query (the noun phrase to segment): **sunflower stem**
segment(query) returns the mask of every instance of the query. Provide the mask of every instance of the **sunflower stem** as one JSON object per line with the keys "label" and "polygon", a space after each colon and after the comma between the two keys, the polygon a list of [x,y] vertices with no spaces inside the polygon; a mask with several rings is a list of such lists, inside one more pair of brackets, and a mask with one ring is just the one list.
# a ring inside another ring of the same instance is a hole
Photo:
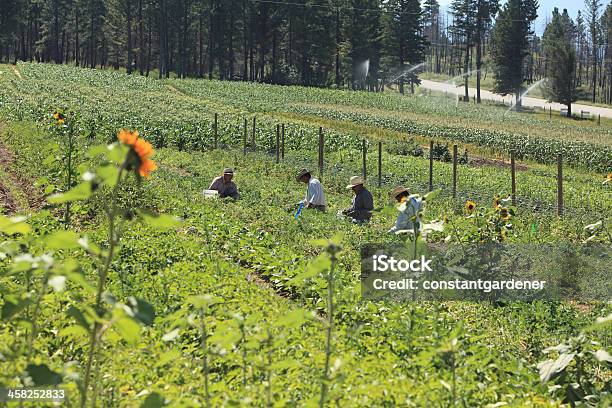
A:
{"label": "sunflower stem", "polygon": [[[124,161],[119,170],[116,182],[111,194],[111,209],[107,211],[107,215],[109,226],[108,234],[109,244],[109,249],[105,260],[103,266],[99,271],[98,283],[96,299],[95,310],[100,318],[103,314],[103,310],[101,306],[106,279],[118,240],[115,231],[115,221],[117,209],[117,198],[119,187],[127,161]],[[89,386],[92,367],[97,344],[99,338],[98,334],[101,326],[99,322],[95,322],[90,338],[88,357],[85,372],[81,400],[81,408],[85,408],[87,401],[87,394]]]}

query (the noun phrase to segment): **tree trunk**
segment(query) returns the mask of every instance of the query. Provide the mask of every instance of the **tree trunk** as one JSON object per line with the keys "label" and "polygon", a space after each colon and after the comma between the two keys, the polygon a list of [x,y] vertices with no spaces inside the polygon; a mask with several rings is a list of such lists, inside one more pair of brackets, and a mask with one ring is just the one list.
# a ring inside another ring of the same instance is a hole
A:
{"label": "tree trunk", "polygon": [[480,33],[478,36],[476,43],[476,97],[476,101],[479,105],[481,102],[481,73],[480,71],[482,67],[482,44]]}
{"label": "tree trunk", "polygon": [[597,33],[593,32],[592,37],[592,73],[591,71],[592,77],[592,95],[591,102],[595,102],[596,98],[597,74],[597,64],[598,60],[597,55],[597,41],[596,34]]}
{"label": "tree trunk", "polygon": [[132,57],[133,59],[132,50],[132,11],[131,0],[126,0],[127,34],[127,64],[126,71],[128,75],[132,73]]}
{"label": "tree trunk", "polygon": [[247,22],[247,11],[246,2],[243,5],[243,78],[242,76],[243,81],[248,81],[248,45]]}
{"label": "tree trunk", "polygon": [[522,93],[522,88],[520,87],[519,86],[516,90],[516,96],[515,111],[517,112],[521,111],[522,105],[522,101],[521,97]]}
{"label": "tree trunk", "polygon": [[182,39],[180,48],[181,60],[181,73],[180,77],[185,78],[187,74],[187,38],[189,22],[188,19],[188,5],[186,0],[184,4],[182,27]]}
{"label": "tree trunk", "polygon": [[234,14],[233,10],[230,10],[230,27],[233,28],[229,30],[228,47],[229,47],[228,54],[228,79],[233,81],[234,73],[234,61],[235,57],[234,52],[234,46],[233,42],[234,34],[233,36],[234,31],[233,29],[235,22]]}
{"label": "tree trunk", "polygon": [[149,77],[151,67],[152,47],[152,20],[151,11],[149,11],[147,18],[148,32],[148,36],[147,40],[148,46],[147,54],[146,67],[146,74],[145,72],[146,77]]}
{"label": "tree trunk", "polygon": [[254,25],[253,9],[251,5],[249,8],[250,15],[249,22],[250,20],[249,31],[249,81],[256,81],[255,75],[255,71],[254,48],[254,29],[255,23]]}
{"label": "tree trunk", "polygon": [[466,38],[466,52],[464,60],[464,100],[465,102],[469,102],[469,98],[468,79],[469,75],[470,53],[470,38],[469,34]]}
{"label": "tree trunk", "polygon": [[144,57],[145,47],[144,43],[143,22],[143,7],[142,0],[139,0],[138,7],[139,7],[138,14],[139,48],[138,62],[140,75],[144,75]]}
{"label": "tree trunk", "polygon": [[211,5],[210,9],[209,18],[209,27],[208,46],[207,44],[209,54],[208,57],[208,80],[212,80],[213,76],[214,60],[214,44],[213,44],[214,14],[213,6]]}
{"label": "tree trunk", "polygon": [[271,83],[275,84],[276,82],[277,51],[277,33],[276,29],[273,29],[272,38],[272,57],[271,78]]}
{"label": "tree trunk", "polygon": [[335,78],[336,88],[340,88],[341,83],[340,60],[340,40],[341,42],[340,33],[340,13],[339,8],[336,8],[336,25],[335,42],[336,42],[335,46],[336,50],[335,57]]}
{"label": "tree trunk", "polygon": [[165,14],[164,0],[160,1],[159,17],[159,21],[161,26],[159,32],[159,57],[158,68],[159,72],[158,79],[162,79],[164,74],[165,66],[166,62],[165,61],[165,38],[166,33],[164,24],[165,18],[164,16]]}
{"label": "tree trunk", "polygon": [[198,38],[199,46],[198,44],[199,53],[198,51],[199,56],[198,67],[198,77],[203,79],[204,71],[204,58],[203,53],[204,49],[203,40],[203,17],[201,11],[199,12],[198,29]]}
{"label": "tree trunk", "polygon": [[60,13],[59,7],[58,0],[53,0],[53,6],[54,10],[53,11],[54,16],[53,17],[53,38],[54,54],[53,58],[55,63],[62,63],[59,42],[59,29],[60,31],[59,22],[59,11]]}
{"label": "tree trunk", "polygon": [[89,51],[90,65],[91,69],[95,69],[94,45],[95,39],[94,37],[95,33],[95,28],[94,24],[95,18],[93,6],[93,1],[90,1],[91,10],[89,11],[91,12],[90,19],[90,28]]}

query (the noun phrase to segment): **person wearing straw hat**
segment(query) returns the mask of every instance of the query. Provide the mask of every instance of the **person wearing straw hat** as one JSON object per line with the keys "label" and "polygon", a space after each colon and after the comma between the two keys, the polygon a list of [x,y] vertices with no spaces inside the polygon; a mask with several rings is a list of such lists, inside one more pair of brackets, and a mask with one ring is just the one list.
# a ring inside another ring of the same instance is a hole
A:
{"label": "person wearing straw hat", "polygon": [[239,195],[238,190],[236,184],[232,181],[234,173],[233,168],[225,168],[221,176],[216,177],[212,182],[208,190],[214,190],[218,192],[220,198],[230,197],[234,199],[238,199]]}
{"label": "person wearing straw hat", "polygon": [[305,199],[298,204],[303,204],[305,208],[314,208],[324,212],[326,211],[326,203],[322,185],[319,180],[311,175],[310,171],[306,169],[302,169],[298,174],[296,178],[298,182],[302,182],[308,185]]}
{"label": "person wearing straw hat", "polygon": [[365,188],[363,178],[359,176],[354,176],[350,178],[349,185],[345,188],[353,190],[354,195],[351,207],[348,208],[342,211],[342,214],[352,219],[353,223],[363,223],[370,220],[374,207],[372,194]]}
{"label": "person wearing straw hat", "polygon": [[405,231],[414,230],[416,223],[416,225],[420,224],[420,214],[422,207],[422,199],[416,194],[410,195],[408,189],[402,186],[399,186],[390,192],[390,198],[394,200],[398,203],[398,208],[399,214],[394,226],[391,227],[388,232],[396,234]]}

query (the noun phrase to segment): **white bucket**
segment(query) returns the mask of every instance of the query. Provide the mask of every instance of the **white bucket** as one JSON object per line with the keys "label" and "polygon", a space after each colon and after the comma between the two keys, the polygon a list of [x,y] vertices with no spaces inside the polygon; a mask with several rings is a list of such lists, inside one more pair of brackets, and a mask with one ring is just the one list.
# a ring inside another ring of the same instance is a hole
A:
{"label": "white bucket", "polygon": [[217,190],[203,190],[202,195],[203,193],[204,198],[218,198],[219,194]]}

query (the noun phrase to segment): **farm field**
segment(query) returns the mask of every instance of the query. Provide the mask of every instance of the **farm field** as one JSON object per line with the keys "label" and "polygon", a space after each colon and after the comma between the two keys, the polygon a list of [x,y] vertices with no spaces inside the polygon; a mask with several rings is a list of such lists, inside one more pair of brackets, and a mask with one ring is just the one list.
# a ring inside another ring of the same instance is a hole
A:
{"label": "farm field", "polygon": [[[202,80],[161,80],[62,66],[20,63],[16,66],[0,65],[0,295],[0,386],[61,385],[67,391],[71,405],[116,406],[471,406],[555,407],[576,402],[604,407],[612,404],[610,358],[610,303],[573,301],[517,303],[363,301],[360,297],[360,248],[363,243],[402,243],[401,237],[386,233],[397,213],[388,202],[388,192],[399,183],[422,195],[428,191],[429,140],[436,139],[443,159],[446,143],[468,151],[467,161],[458,165],[457,197],[452,196],[452,163],[435,160],[433,182],[438,195],[427,202],[424,219],[444,227],[426,236],[427,244],[477,243],[484,239],[518,244],[581,243],[612,245],[612,126],[504,111],[504,107],[463,105],[442,98],[394,95]],[[336,212],[350,204],[351,195],[345,188],[350,176],[361,173],[363,139],[368,145],[367,182],[378,210],[367,227],[337,219]],[[131,153],[94,147],[116,142],[119,129],[137,129],[141,137],[151,142],[157,167],[148,178],[122,177]],[[325,133],[324,183],[328,212],[305,211],[295,220],[296,203],[304,197],[304,186],[294,179],[303,166],[316,172],[319,126]],[[224,167],[233,167],[241,198],[236,201],[203,199],[201,193]],[[518,157],[516,202],[505,221],[492,207],[495,197],[510,195],[509,151]],[[557,154],[563,154],[564,216],[557,216]],[[275,164],[276,125],[286,124],[285,157]],[[377,177],[377,142],[383,142],[381,187]],[[70,193],[66,184],[67,148],[70,152]],[[213,149],[215,112],[217,116],[217,149]],[[539,363],[567,361],[555,369]],[[473,201],[480,218],[465,209]],[[90,359],[94,331],[98,350]],[[342,245],[336,260],[327,255]],[[65,217],[66,202],[71,202],[68,224]]]}

